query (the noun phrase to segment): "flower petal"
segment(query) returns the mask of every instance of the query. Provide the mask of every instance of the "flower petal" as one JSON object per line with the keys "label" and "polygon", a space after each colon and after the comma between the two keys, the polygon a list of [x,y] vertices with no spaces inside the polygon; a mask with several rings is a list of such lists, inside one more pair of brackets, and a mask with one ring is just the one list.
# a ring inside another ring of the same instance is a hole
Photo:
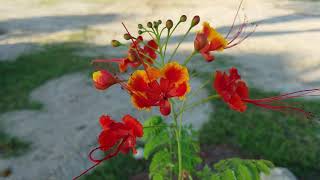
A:
{"label": "flower petal", "polygon": [[169,80],[171,84],[172,83],[177,84],[181,84],[182,82],[187,81],[189,80],[189,76],[187,68],[183,66],[176,62],[173,62],[166,64],[164,68],[162,69],[162,73],[163,77]]}
{"label": "flower petal", "polygon": [[142,137],[143,135],[143,127],[139,121],[133,117],[128,114],[126,115],[122,118],[122,120],[129,129],[133,130],[134,134],[133,135],[138,137]]}
{"label": "flower petal", "polygon": [[129,88],[135,91],[140,91],[142,92],[147,90],[148,88],[148,79],[146,71],[142,70],[136,70],[130,77],[128,81],[128,84]]}
{"label": "flower petal", "polygon": [[234,94],[234,96],[233,94],[228,102],[230,108],[237,111],[242,112],[244,112],[247,108],[246,103],[242,101],[240,96],[238,94]]}

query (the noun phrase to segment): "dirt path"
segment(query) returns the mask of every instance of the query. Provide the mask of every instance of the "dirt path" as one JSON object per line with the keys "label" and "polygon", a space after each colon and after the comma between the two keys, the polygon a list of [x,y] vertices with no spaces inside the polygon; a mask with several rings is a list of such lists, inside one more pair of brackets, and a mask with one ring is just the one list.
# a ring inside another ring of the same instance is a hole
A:
{"label": "dirt path", "polygon": [[[128,102],[128,97],[119,92],[119,88],[114,88],[106,93],[98,93],[92,87],[88,75],[76,73],[48,82],[34,91],[30,96],[44,104],[44,111],[22,111],[6,113],[1,116],[5,121],[8,132],[32,142],[33,150],[25,155],[18,158],[0,161],[0,168],[9,166],[13,168],[13,175],[8,178],[13,180],[48,179],[69,179],[84,168],[89,166],[86,156],[88,149],[94,146],[99,129],[97,118],[103,113],[111,113],[116,119],[123,113],[131,112],[139,117],[144,117],[134,110],[129,103],[114,103],[118,102]],[[124,20],[129,29],[134,29],[136,24],[155,19],[170,17],[176,21],[182,13],[191,17],[196,14],[213,23],[222,31],[226,31],[231,23],[239,1],[233,0],[219,1],[199,0],[186,2],[182,0],[171,1],[167,0],[157,1],[147,0],[127,1],[123,0],[105,4],[100,2],[88,3],[84,1],[64,1],[54,2],[35,0],[26,2],[22,0],[8,1],[1,0],[0,12],[0,59],[13,58],[20,54],[30,50],[38,49],[42,43],[72,40],[71,36],[77,33],[86,33],[86,41],[100,45],[109,43],[111,39],[119,38],[123,32],[120,22]],[[313,4],[281,1],[245,0],[245,12],[251,21],[259,24],[257,31],[252,37],[238,47],[229,50],[224,53],[234,56],[235,63],[240,64],[245,78],[256,86],[269,90],[289,91],[312,87],[320,87],[320,53],[318,46],[320,39],[320,15],[313,12],[319,12],[320,3]],[[198,127],[207,119],[206,114],[211,110],[208,105],[188,114],[186,120]],[[192,50],[192,38],[182,47],[183,50]],[[177,35],[181,35],[185,29],[180,29]],[[200,82],[196,80],[192,86],[197,86]],[[212,70],[203,68],[206,72]],[[207,96],[204,91],[201,96]],[[174,43],[169,47],[174,47]]]}

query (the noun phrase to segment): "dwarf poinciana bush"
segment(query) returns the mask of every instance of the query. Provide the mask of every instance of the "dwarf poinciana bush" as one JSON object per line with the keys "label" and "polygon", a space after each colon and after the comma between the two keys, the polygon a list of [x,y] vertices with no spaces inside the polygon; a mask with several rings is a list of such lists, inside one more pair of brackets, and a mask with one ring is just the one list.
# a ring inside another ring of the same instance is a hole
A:
{"label": "dwarf poinciana bush", "polygon": [[[247,84],[241,77],[237,69],[233,67],[226,71],[219,71],[213,72],[213,79],[212,88],[216,93],[193,103],[189,103],[188,99],[195,94],[190,91],[198,92],[197,89],[191,91],[188,64],[197,53],[204,59],[203,64],[215,61],[214,52],[224,50],[238,45],[253,33],[256,26],[249,25],[246,20],[239,26],[234,25],[238,15],[239,8],[228,33],[224,36],[218,32],[207,22],[203,22],[203,26],[197,32],[194,39],[194,49],[187,58],[174,60],[175,55],[180,45],[191,30],[199,24],[200,16],[194,16],[190,23],[187,31],[170,55],[167,51],[167,46],[173,33],[178,26],[187,22],[187,17],[183,14],[176,24],[169,20],[163,25],[161,20],[146,23],[146,26],[138,24],[138,32],[139,36],[135,36],[123,25],[125,31],[124,39],[129,41],[129,45],[115,40],[111,41],[114,47],[124,46],[128,48],[126,57],[114,59],[97,59],[92,63],[117,63],[121,74],[133,70],[128,79],[122,78],[120,74],[115,74],[105,70],[98,70],[92,75],[94,86],[99,90],[106,90],[111,86],[118,85],[130,96],[132,105],[139,110],[145,110],[157,108],[160,116],[152,116],[142,124],[134,117],[124,113],[121,123],[112,119],[111,115],[101,115],[100,120],[102,131],[98,138],[99,146],[89,152],[89,159],[95,164],[73,179],[77,179],[101,163],[121,153],[126,154],[130,152],[136,153],[136,142],[139,137],[145,142],[144,157],[151,160],[149,171],[149,177],[153,179],[191,179],[195,177],[202,179],[223,179],[227,180],[238,179],[259,179],[260,172],[268,173],[273,164],[264,160],[252,160],[230,159],[220,161],[211,168],[207,166],[197,173],[197,166],[201,161],[199,154],[199,146],[196,134],[190,126],[183,125],[182,115],[187,109],[195,108],[199,105],[214,100],[223,101],[233,110],[245,113],[248,103],[271,110],[283,112],[294,112],[308,118],[312,117],[311,113],[294,105],[284,102],[284,100],[318,93],[320,89],[311,89],[298,91],[277,96],[258,99],[251,99]],[[95,159],[92,154],[99,150],[105,152],[106,156],[101,159]],[[251,31],[245,31],[248,27],[251,27]],[[199,88],[205,87],[203,83]]]}

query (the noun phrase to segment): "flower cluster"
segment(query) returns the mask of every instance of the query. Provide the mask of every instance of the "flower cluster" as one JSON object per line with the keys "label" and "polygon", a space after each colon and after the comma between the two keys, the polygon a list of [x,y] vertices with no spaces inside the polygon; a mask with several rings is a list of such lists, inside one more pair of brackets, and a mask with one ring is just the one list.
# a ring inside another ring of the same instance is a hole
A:
{"label": "flower cluster", "polygon": [[[179,25],[187,21],[187,17],[183,14],[174,27],[173,20],[167,20],[164,27],[161,28],[162,20],[147,23],[146,27],[141,24],[138,25],[138,32],[139,36],[135,37],[130,33],[124,24],[123,25],[126,31],[124,35],[124,40],[130,40],[130,43],[121,43],[116,40],[111,41],[113,47],[125,46],[128,48],[126,57],[113,59],[98,59],[93,61],[93,63],[117,63],[121,74],[128,71],[129,65],[133,71],[127,79],[122,78],[119,74],[110,72],[107,70],[97,70],[92,76],[94,86],[99,90],[105,90],[114,85],[119,85],[131,98],[132,105],[139,110],[150,109],[157,106],[161,115],[166,116],[170,115],[174,109],[173,104],[177,102],[185,99],[190,91],[190,82],[188,64],[193,57],[198,54],[208,62],[215,60],[213,53],[233,47],[239,44],[252,34],[255,30],[256,25],[248,34],[244,30],[247,25],[246,19],[235,31],[235,21],[238,15],[239,8],[237,14],[228,33],[224,36],[206,22],[204,22],[201,30],[196,33],[194,41],[194,49],[190,56],[183,61],[174,61],[172,60],[178,48],[193,27],[200,23],[200,16],[194,16],[187,31],[171,55],[167,57],[167,46],[172,34]],[[284,112],[297,112],[307,117],[312,117],[311,113],[307,112],[302,109],[283,102],[283,100],[309,95],[320,91],[320,89],[314,89],[298,91],[273,97],[258,99],[251,99],[249,95],[249,89],[245,81],[243,81],[237,69],[233,67],[227,72],[217,70],[214,75],[212,87],[216,93],[198,102],[203,103],[215,99],[221,99],[233,110],[241,112],[246,112],[248,103],[268,109]],[[108,159],[116,155],[120,152],[126,154],[131,151],[136,154],[135,148],[137,139],[143,136],[143,127],[138,120],[128,114],[122,118],[122,122],[117,122],[107,115],[100,116],[100,123],[103,129],[98,139],[100,146],[92,150],[89,155],[90,160],[96,164],[74,179],[79,177],[103,161]],[[104,159],[97,160],[92,157],[92,153],[98,150],[109,152]],[[174,120],[189,107],[195,107],[186,105],[183,103],[178,113],[173,113]],[[176,132],[182,131],[176,120],[173,127],[178,128]],[[150,40],[144,41],[143,35],[149,35]],[[167,31],[167,36],[162,38],[163,31]],[[180,136],[177,132],[178,145]]]}

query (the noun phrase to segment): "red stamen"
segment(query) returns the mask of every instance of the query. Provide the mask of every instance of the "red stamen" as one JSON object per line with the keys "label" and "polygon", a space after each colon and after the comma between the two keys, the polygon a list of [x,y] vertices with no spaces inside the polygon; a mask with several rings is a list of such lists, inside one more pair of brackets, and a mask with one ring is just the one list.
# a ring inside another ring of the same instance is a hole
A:
{"label": "red stamen", "polygon": [[125,138],[124,138],[117,148],[115,152],[106,156],[102,159],[98,159],[98,160],[93,158],[92,155],[92,153],[101,148],[101,147],[94,148],[94,149],[90,151],[89,156],[90,161],[94,162],[95,164],[89,168],[87,169],[79,175],[73,178],[72,180],[75,180],[79,178],[97,166],[102,162],[111,158],[115,156],[119,153],[121,147],[124,143],[128,137],[128,136]]}
{"label": "red stamen", "polygon": [[240,4],[239,5],[235,16],[231,27],[228,33],[225,37],[227,39],[230,34],[233,30],[236,19],[238,16],[238,14],[242,5],[243,1],[244,0],[241,0]]}
{"label": "red stamen", "polygon": [[249,103],[268,109],[270,109],[283,112],[290,112],[294,111],[300,113],[302,113],[305,117],[310,118],[314,116],[311,112],[308,112],[300,108],[287,105],[272,105],[271,103],[275,102],[278,104],[287,104],[283,102],[279,102],[279,101],[289,99],[301,97],[306,96],[320,96],[320,94],[318,95],[311,94],[311,93],[320,92],[320,89],[309,89],[307,90],[303,90],[285,94],[273,97],[266,98],[260,99],[241,99],[245,102]]}
{"label": "red stamen", "polygon": [[114,62],[119,63],[123,61],[123,58],[115,58],[113,59],[98,59],[94,60],[91,62],[92,64],[97,63],[105,63]]}
{"label": "red stamen", "polygon": [[[314,88],[316,89],[310,89],[297,91],[289,93],[284,94],[277,96],[270,97],[266,98],[258,99],[250,99],[255,101],[258,102],[266,102],[277,101],[286,99],[290,99],[299,97],[308,96],[319,96],[320,94],[319,95],[308,95],[308,94],[316,92],[318,92],[320,93],[320,89],[318,88]],[[301,93],[303,94],[298,94]]]}
{"label": "red stamen", "polygon": [[229,46],[225,48],[225,49],[233,47],[239,44],[250,36],[255,32],[258,25],[255,25],[254,29],[243,38],[237,42],[232,45]]}

